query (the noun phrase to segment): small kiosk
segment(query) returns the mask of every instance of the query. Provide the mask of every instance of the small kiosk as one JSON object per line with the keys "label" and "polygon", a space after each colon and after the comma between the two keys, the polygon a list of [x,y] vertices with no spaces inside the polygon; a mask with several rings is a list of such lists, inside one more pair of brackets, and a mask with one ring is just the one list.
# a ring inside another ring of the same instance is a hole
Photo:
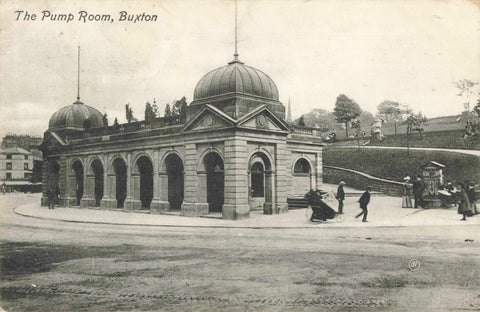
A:
{"label": "small kiosk", "polygon": [[443,175],[443,170],[446,166],[434,161],[430,161],[422,167],[422,178],[424,185],[424,191],[423,196],[424,198],[425,208],[437,208],[442,207],[442,201],[439,197],[439,189],[442,189],[444,184]]}
{"label": "small kiosk", "polygon": [[382,124],[382,120],[378,118],[374,120],[374,121],[371,125],[371,141],[374,142],[379,142],[383,141],[384,137],[384,136],[381,130]]}

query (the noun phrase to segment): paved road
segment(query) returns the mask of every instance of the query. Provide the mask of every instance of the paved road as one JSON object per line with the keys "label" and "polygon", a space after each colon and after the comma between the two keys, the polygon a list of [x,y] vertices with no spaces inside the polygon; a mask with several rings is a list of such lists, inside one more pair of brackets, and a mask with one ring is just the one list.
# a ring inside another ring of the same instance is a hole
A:
{"label": "paved road", "polygon": [[[1,306],[8,309],[39,311],[54,307],[59,311],[125,310],[200,311],[315,311],[324,309],[366,311],[402,310],[431,311],[459,309],[472,310],[480,308],[480,241],[478,225],[382,228],[323,228],[319,227],[292,229],[205,228],[105,225],[66,222],[23,217],[12,213],[15,206],[39,200],[37,196],[11,195],[0,198],[0,226],[2,269]],[[408,263],[414,257],[423,264],[416,274],[408,269]],[[50,265],[47,271],[29,271],[30,260],[35,266]],[[45,259],[45,253],[53,264],[34,262],[37,258]]]}

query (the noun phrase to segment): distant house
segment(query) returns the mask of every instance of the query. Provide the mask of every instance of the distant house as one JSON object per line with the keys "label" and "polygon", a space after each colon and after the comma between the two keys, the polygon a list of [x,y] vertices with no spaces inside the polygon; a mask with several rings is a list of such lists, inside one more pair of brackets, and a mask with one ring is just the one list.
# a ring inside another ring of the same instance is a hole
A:
{"label": "distant house", "polygon": [[19,191],[24,192],[41,191],[41,183],[32,183],[32,177],[34,170],[34,157],[32,153],[20,147],[4,147],[0,148],[0,177],[2,185],[5,185],[7,191]]}

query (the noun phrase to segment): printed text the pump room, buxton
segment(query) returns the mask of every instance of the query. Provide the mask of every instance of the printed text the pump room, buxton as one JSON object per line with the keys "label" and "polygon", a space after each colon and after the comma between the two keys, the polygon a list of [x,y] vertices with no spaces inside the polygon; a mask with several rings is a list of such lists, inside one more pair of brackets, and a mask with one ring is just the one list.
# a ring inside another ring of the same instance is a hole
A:
{"label": "printed text the pump room, buxton", "polygon": [[110,14],[106,14],[92,13],[82,10],[76,14],[70,13],[58,13],[47,10],[42,11],[39,13],[30,12],[26,10],[16,10],[14,13],[14,17],[16,21],[32,21],[55,22],[61,22],[68,23],[77,21],[83,23],[91,22],[112,23],[116,20],[120,22],[138,23],[139,22],[156,22],[159,17],[155,14],[148,14],[144,12],[137,14],[131,14],[126,11],[119,11],[116,19]]}

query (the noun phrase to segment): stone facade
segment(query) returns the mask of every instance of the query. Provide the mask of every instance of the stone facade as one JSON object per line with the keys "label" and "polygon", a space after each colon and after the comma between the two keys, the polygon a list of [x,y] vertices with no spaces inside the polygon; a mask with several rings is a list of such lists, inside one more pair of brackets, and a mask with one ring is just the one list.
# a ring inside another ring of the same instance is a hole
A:
{"label": "stone facade", "polygon": [[[322,140],[314,131],[304,127],[299,131],[285,120],[285,108],[278,100],[278,91],[269,77],[264,73],[260,80],[252,77],[249,85],[233,81],[236,71],[243,73],[239,77],[246,79],[249,74],[259,75],[259,71],[249,67],[247,71],[241,62],[235,60],[221,70],[230,72],[227,82],[222,81],[222,75],[209,73],[199,83],[195,94],[206,98],[196,98],[180,116],[124,124],[117,127],[87,127],[89,118],[97,111],[92,108],[84,109],[77,105],[84,105],[80,100],[54,114],[50,122],[53,127],[46,131],[41,148],[44,155],[44,182],[42,204],[47,205],[46,193],[50,187],[59,192],[59,206],[97,207],[104,209],[121,209],[127,211],[146,211],[157,214],[175,211],[185,216],[198,216],[208,214],[219,214],[225,219],[240,219],[249,217],[251,211],[262,210],[266,215],[287,212],[287,196],[321,186],[322,180]],[[93,120],[98,120],[98,113]]]}

